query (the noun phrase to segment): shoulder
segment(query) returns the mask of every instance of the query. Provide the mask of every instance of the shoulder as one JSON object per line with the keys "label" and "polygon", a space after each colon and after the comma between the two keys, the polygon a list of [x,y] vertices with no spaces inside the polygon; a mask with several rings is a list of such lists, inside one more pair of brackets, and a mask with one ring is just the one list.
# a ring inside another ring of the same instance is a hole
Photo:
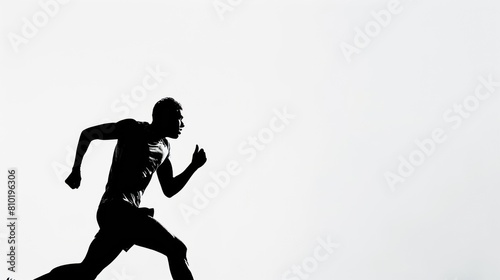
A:
{"label": "shoulder", "polygon": [[119,137],[125,137],[139,134],[141,130],[143,130],[145,125],[141,125],[141,123],[133,119],[129,118],[130,119],[125,119],[121,120],[116,123],[116,127],[119,135]]}
{"label": "shoulder", "polygon": [[124,119],[117,122],[117,125],[124,128],[132,128],[139,125],[139,122],[134,119],[130,118],[126,119]]}

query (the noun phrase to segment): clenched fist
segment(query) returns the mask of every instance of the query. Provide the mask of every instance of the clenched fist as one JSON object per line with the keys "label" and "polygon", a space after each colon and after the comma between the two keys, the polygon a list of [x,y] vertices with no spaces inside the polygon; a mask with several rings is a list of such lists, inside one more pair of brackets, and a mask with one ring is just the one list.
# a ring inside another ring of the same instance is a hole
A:
{"label": "clenched fist", "polygon": [[199,168],[204,165],[207,160],[205,153],[203,149],[199,149],[198,145],[196,145],[195,151],[194,151],[192,159],[192,163],[194,167]]}
{"label": "clenched fist", "polygon": [[68,177],[65,181],[65,183],[73,189],[77,189],[80,185],[81,179],[80,169],[76,168],[73,168],[72,171]]}

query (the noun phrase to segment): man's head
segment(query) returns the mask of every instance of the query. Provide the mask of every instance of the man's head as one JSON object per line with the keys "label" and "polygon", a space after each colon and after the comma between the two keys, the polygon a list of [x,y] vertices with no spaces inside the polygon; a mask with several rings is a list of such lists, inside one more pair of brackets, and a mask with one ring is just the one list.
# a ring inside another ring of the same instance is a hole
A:
{"label": "man's head", "polygon": [[170,97],[166,97],[158,101],[154,106],[152,115],[153,117],[152,125],[156,128],[158,133],[163,137],[178,138],[184,125],[183,120],[182,122],[183,117],[181,113],[182,107],[177,101]]}

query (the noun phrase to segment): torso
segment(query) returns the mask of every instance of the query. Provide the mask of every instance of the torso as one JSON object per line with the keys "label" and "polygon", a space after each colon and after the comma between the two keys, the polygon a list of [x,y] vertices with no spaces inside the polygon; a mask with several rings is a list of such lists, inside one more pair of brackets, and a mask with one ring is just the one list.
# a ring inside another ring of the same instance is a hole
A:
{"label": "torso", "polygon": [[154,140],[149,139],[148,123],[141,122],[137,122],[137,126],[133,128],[133,132],[129,134],[125,137],[119,138],[114,151],[113,159],[105,192],[101,200],[101,204],[116,200],[122,200],[127,202],[138,208],[143,194],[150,181],[153,174],[163,161],[169,154],[169,145],[166,139]]}

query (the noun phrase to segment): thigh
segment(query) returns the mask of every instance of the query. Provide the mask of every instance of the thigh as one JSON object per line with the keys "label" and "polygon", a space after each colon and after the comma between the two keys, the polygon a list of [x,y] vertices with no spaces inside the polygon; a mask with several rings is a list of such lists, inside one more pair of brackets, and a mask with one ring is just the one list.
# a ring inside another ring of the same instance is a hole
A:
{"label": "thigh", "polygon": [[84,259],[81,264],[82,268],[85,270],[85,274],[89,273],[88,274],[95,277],[117,257],[120,253],[123,248],[123,244],[104,231],[100,230],[97,234],[94,239],[91,243],[89,247],[88,251]]}
{"label": "thigh", "polygon": [[173,235],[157,221],[153,218],[147,215],[137,226],[134,231],[134,235],[133,240],[134,244],[143,247],[154,250],[163,254],[169,257],[174,256],[180,256],[185,257],[186,248],[182,241]]}
{"label": "thigh", "polygon": [[106,231],[122,244],[122,248],[126,251],[133,245],[136,245],[157,251],[167,256],[185,256],[186,249],[183,243],[173,235],[157,221],[152,216],[152,211],[148,211],[144,208],[137,208],[127,204],[117,202],[101,209],[98,213],[98,218],[102,230],[106,229]]}
{"label": "thigh", "polygon": [[124,202],[119,201],[104,205],[100,205],[97,216],[99,225],[101,229],[99,234],[101,234],[107,237],[107,239],[111,239],[115,242],[120,244],[123,250],[128,251],[133,246],[134,242],[142,233],[141,231],[147,223],[146,219],[150,218],[148,214],[152,214],[152,208],[150,212],[145,208],[138,208],[130,205]]}

